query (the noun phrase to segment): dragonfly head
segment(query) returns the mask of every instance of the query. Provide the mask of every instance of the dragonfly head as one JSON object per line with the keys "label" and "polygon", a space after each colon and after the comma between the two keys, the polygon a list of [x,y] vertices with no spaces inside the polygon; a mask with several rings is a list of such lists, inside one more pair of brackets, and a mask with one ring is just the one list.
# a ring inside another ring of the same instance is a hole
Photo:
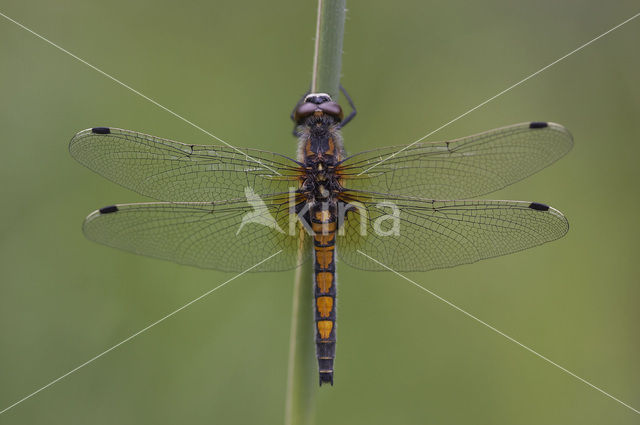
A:
{"label": "dragonfly head", "polygon": [[324,115],[333,117],[337,122],[341,122],[343,118],[343,114],[342,109],[338,103],[333,101],[329,95],[325,93],[312,93],[307,95],[297,107],[294,113],[294,120],[297,124],[301,124],[308,117],[313,115],[320,117]]}

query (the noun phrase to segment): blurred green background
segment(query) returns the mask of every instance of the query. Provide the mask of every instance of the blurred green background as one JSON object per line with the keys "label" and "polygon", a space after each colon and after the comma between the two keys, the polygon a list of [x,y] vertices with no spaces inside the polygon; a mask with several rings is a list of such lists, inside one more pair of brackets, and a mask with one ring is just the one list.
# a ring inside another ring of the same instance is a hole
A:
{"label": "blurred green background", "polygon": [[[83,239],[81,221],[92,210],[107,204],[145,199],[90,172],[68,156],[67,143],[76,131],[98,125],[117,126],[196,144],[213,144],[212,139],[0,17],[0,375],[0,410],[232,276],[119,252]],[[640,17],[435,135],[432,140],[462,136],[517,122],[543,119],[561,123],[572,131],[576,146],[566,158],[534,176],[489,197],[547,202],[567,214],[572,228],[563,240],[524,252],[453,269],[409,275],[419,283],[636,408],[640,408],[639,261],[640,105]],[[359,272],[345,265],[339,268],[339,330],[335,387],[322,387],[318,394],[317,424],[638,424],[638,415],[392,274]],[[316,4],[309,1],[13,1],[0,1],[0,11],[233,144],[294,154],[295,146],[288,114],[310,82]],[[411,142],[638,12],[638,1],[489,1],[379,2],[348,0],[342,81],[358,104],[359,116],[344,132],[349,152]],[[1,424],[279,424],[283,422],[293,272],[245,276],[0,416]]]}

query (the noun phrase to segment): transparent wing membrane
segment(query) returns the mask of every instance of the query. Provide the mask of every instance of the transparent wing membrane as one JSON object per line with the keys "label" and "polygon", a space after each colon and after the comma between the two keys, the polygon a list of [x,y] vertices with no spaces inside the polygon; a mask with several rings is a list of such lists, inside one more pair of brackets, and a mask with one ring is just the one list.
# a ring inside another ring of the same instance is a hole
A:
{"label": "transparent wing membrane", "polygon": [[121,185],[149,197],[165,201],[206,202],[243,197],[246,187],[250,187],[259,195],[286,192],[289,187],[298,187],[298,164],[291,159],[269,152],[244,148],[237,150],[224,146],[190,145],[132,131],[113,128],[97,128],[82,131],[74,136],[69,147],[71,155],[88,168]]}
{"label": "transparent wing membrane", "polygon": [[[518,251],[560,238],[568,231],[568,222],[560,212],[543,204],[526,202],[473,200],[441,201],[435,199],[469,198],[500,189],[538,171],[556,161],[571,149],[572,137],[564,127],[551,123],[524,123],[510,126],[451,141],[382,148],[353,155],[338,166],[337,172],[345,190],[337,195],[340,202],[352,204],[337,237],[337,259],[355,267],[367,270],[386,270],[361,254],[359,250],[397,271],[422,271],[465,264]],[[278,255],[253,271],[278,271],[294,268],[311,257],[311,237],[301,229],[292,205],[303,206],[307,198],[301,193],[290,193],[290,188],[298,188],[308,171],[297,162],[281,155],[259,150],[185,144],[131,131],[112,128],[95,128],[80,132],[70,142],[70,153],[82,164],[113,181],[144,195],[169,202],[114,205],[94,212],[85,219],[84,232],[89,239],[128,251],[189,265],[226,271],[243,271],[279,251]]]}
{"label": "transparent wing membrane", "polygon": [[466,199],[492,192],[518,181],[548,166],[567,153],[572,147],[572,136],[562,125],[551,123],[521,123],[450,141],[438,142],[422,142],[409,146],[395,146],[359,153],[345,160],[340,168],[344,177],[344,186],[348,189],[363,190],[432,199]]}
{"label": "transparent wing membrane", "polygon": [[291,269],[308,259],[311,253],[310,237],[302,238],[302,258],[298,251],[301,241],[300,229],[296,222],[290,235],[290,217],[286,195],[264,198],[264,205],[257,205],[244,200],[215,203],[149,203],[114,205],[94,212],[86,218],[83,228],[85,234],[89,239],[130,252],[173,261],[182,264],[225,271],[241,272],[281,250],[281,253],[252,271],[278,271]]}
{"label": "transparent wing membrane", "polygon": [[519,251],[560,238],[568,231],[568,221],[559,211],[543,204],[527,202],[470,200],[466,201],[435,201],[373,196],[359,202],[364,206],[365,215],[349,211],[346,216],[344,233],[338,236],[338,260],[357,268],[368,270],[387,270],[356,251],[360,250],[396,271],[424,271],[455,266]]}

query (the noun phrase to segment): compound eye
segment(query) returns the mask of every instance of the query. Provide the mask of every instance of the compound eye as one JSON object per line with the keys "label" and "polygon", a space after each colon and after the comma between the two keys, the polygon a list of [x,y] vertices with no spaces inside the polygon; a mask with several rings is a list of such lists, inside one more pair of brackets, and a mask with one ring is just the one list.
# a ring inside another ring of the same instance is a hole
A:
{"label": "compound eye", "polygon": [[305,99],[305,103],[300,104],[297,108],[294,114],[294,121],[299,123],[305,118],[313,114],[318,106],[314,103],[312,103]]}
{"label": "compound eye", "polygon": [[344,120],[343,119],[343,111],[338,103],[332,101],[328,101],[323,103],[318,106],[323,112],[336,118],[340,121]]}

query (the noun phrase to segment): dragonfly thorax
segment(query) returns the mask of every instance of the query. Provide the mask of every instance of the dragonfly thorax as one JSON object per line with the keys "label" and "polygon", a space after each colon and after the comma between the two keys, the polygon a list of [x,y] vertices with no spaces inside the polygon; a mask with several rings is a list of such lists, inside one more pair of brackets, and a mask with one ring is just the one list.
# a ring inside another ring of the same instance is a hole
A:
{"label": "dragonfly thorax", "polygon": [[330,115],[321,113],[307,117],[299,127],[298,160],[308,167],[320,163],[329,166],[334,166],[344,158],[344,151],[342,137],[340,133],[340,122]]}
{"label": "dragonfly thorax", "polygon": [[342,190],[338,176],[335,170],[335,166],[324,161],[317,161],[309,164],[306,168],[306,172],[300,192],[304,193],[308,200],[316,200],[320,201],[336,197]]}
{"label": "dragonfly thorax", "polygon": [[339,183],[339,177],[336,173],[336,167],[344,156],[342,137],[339,130],[340,122],[330,114],[318,113],[306,117],[300,127],[298,153],[299,161],[304,165],[305,173],[302,189],[308,200],[323,200],[335,197],[342,189]]}

